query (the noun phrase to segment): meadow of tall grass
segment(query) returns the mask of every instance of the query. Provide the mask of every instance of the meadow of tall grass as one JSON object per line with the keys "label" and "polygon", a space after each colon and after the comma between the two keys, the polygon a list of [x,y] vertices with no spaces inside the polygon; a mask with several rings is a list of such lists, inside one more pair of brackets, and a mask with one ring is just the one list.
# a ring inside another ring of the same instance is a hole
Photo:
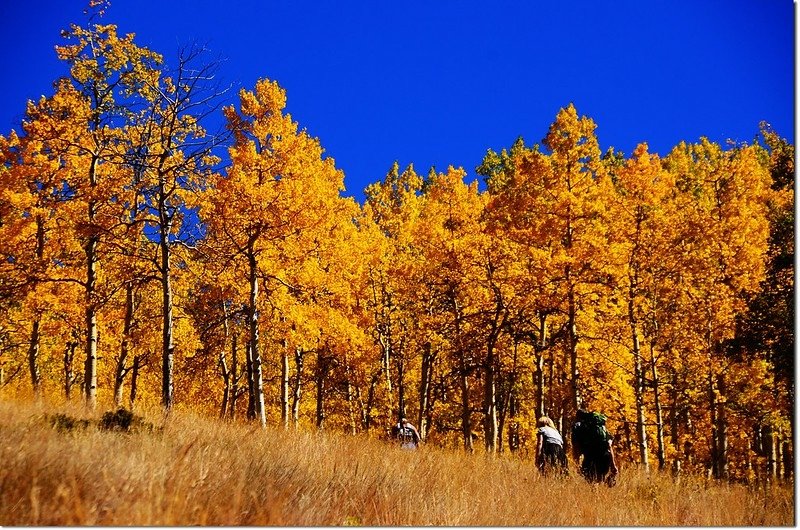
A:
{"label": "meadow of tall grass", "polygon": [[[623,466],[617,487],[590,485],[574,474],[564,479],[541,477],[532,462],[509,455],[464,454],[426,446],[412,453],[380,440],[318,432],[288,431],[272,426],[265,431],[250,425],[211,420],[175,411],[166,420],[154,412],[145,417],[157,427],[128,433],[98,429],[95,414],[64,406],[55,411],[36,404],[0,401],[0,526],[128,526],[250,525],[313,526],[353,525],[376,526],[729,526],[790,526],[794,524],[794,499],[792,486],[751,487],[654,472],[648,474]],[[94,420],[88,427],[53,428],[53,412]]]}

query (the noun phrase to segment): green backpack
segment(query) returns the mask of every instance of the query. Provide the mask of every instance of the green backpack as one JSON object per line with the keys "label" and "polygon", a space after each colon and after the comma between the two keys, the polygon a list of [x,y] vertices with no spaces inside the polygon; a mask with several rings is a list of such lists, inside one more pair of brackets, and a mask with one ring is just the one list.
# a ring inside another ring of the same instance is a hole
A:
{"label": "green backpack", "polygon": [[573,425],[572,434],[573,443],[579,450],[583,454],[589,454],[598,455],[608,451],[608,441],[612,438],[605,426],[606,418],[603,414],[596,412],[588,412],[580,411],[578,415],[578,421]]}

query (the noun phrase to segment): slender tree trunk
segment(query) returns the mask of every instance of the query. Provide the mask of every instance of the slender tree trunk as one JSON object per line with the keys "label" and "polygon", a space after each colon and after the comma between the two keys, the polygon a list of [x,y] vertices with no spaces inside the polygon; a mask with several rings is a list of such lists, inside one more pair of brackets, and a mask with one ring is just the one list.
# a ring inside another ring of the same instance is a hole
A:
{"label": "slender tree trunk", "polygon": [[28,356],[29,366],[33,390],[35,398],[40,398],[42,393],[41,384],[41,376],[39,371],[38,362],[40,351],[40,320],[38,317],[33,321],[31,330]]}
{"label": "slender tree trunk", "polygon": [[518,379],[518,342],[515,340],[513,344],[512,369],[505,382],[505,386],[506,390],[503,395],[499,409],[498,420],[498,450],[503,453],[505,443],[504,440],[504,431],[506,420],[511,410],[514,400],[516,383]]}
{"label": "slender tree trunk", "polygon": [[483,406],[484,414],[484,423],[485,447],[488,452],[492,453],[496,452],[498,431],[496,375],[495,356],[495,348],[494,339],[490,339],[490,343],[487,347],[487,357],[484,369],[485,373],[484,392],[484,402]]}
{"label": "slender tree trunk", "polygon": [[707,376],[707,388],[709,403],[709,411],[711,431],[710,449],[711,463],[711,468],[714,478],[720,478],[719,453],[718,454],[719,444],[719,439],[717,413],[717,407],[716,394],[711,364],[709,361],[709,372]]}
{"label": "slender tree trunk", "polygon": [[[556,406],[554,394],[555,380],[555,375],[556,353],[553,348],[550,348],[550,356],[548,366],[547,381],[545,387],[547,390],[546,406],[545,411],[550,415],[552,415]],[[569,446],[569,438],[567,436],[566,445]]]}
{"label": "slender tree trunk", "polygon": [[[41,376],[38,363],[40,352],[40,332],[41,320],[37,312],[35,319],[32,324],[30,338],[28,360],[34,396],[39,399],[42,393],[41,382]],[[44,228],[44,221],[41,215],[36,215],[36,257],[40,264],[43,260],[45,239]]]}
{"label": "slender tree trunk", "polygon": [[141,357],[138,355],[136,355],[133,362],[131,379],[130,398],[130,409],[133,410],[134,408],[137,395],[138,385],[138,380],[140,371],[141,363]]}
{"label": "slender tree trunk", "polygon": [[430,404],[433,366],[435,355],[432,351],[432,347],[430,342],[426,342],[423,346],[420,383],[419,388],[419,411],[417,424],[419,427],[419,431],[421,439],[426,439],[428,427],[427,420],[429,405]]}
{"label": "slender tree trunk", "polygon": [[783,456],[782,461],[783,467],[783,471],[782,475],[787,482],[792,478],[793,472],[793,467],[792,448],[791,444],[789,440],[782,441],[782,454]]}
{"label": "slender tree trunk", "polygon": [[122,406],[124,380],[128,372],[127,362],[130,350],[131,336],[134,312],[134,289],[132,283],[126,284],[126,300],[123,333],[120,350],[120,354],[116,364],[114,392],[114,402],[117,407]]}
{"label": "slender tree trunk", "polygon": [[301,387],[304,362],[304,352],[302,348],[298,346],[295,350],[295,375],[292,393],[292,422],[294,427],[297,428],[299,419],[299,410],[302,386]]}
{"label": "slender tree trunk", "polygon": [[434,398],[434,389],[433,376],[435,359],[433,360],[431,371],[431,381],[427,388],[427,405],[423,419],[425,427],[425,436],[421,439],[426,440],[432,431],[433,425],[433,414],[435,401]]}
{"label": "slender tree trunk", "polygon": [[[391,377],[391,361],[394,357],[393,344],[393,335],[391,315],[393,307],[392,295],[387,289],[386,283],[382,277],[380,281],[372,281],[373,302],[376,308],[375,315],[377,323],[377,339],[381,349],[381,368],[387,395],[386,404],[386,411],[387,417],[394,417],[394,404],[393,387]],[[380,296],[377,294],[380,289]]]}
{"label": "slender tree trunk", "polygon": [[[96,404],[97,376],[97,320],[95,304],[95,297],[97,266],[96,249],[99,237],[91,233],[84,248],[87,267],[86,271],[85,296],[86,348],[86,358],[84,372],[84,393],[86,405],[93,409]],[[90,186],[93,190],[97,184],[96,179],[97,157],[93,155],[90,165]],[[90,228],[94,227],[96,204],[91,199],[88,204],[87,218]]]}
{"label": "slender tree trunk", "polygon": [[655,357],[653,353],[652,343],[651,345],[651,364],[653,383],[654,407],[655,407],[657,434],[657,456],[660,470],[664,469],[666,464],[665,457],[664,422],[661,402],[660,397],[660,384]]}
{"label": "slender tree trunk", "polygon": [[495,379],[495,370],[487,370],[484,391],[484,432],[485,436],[484,443],[488,452],[493,453],[497,451],[497,434],[498,430],[497,417],[497,385]]}
{"label": "slender tree trunk", "polygon": [[65,398],[67,402],[71,401],[72,381],[73,374],[72,357],[69,342],[65,348],[63,360],[64,378],[64,386]]}
{"label": "slender tree trunk", "polygon": [[[227,340],[223,342],[223,343],[218,360],[218,365],[223,381],[223,394],[220,406],[219,417],[220,419],[224,419],[228,417],[229,404],[231,397],[231,387],[233,375],[227,364],[226,354]],[[227,322],[227,318],[225,318],[224,323],[226,338],[228,329]]]}
{"label": "slender tree trunk", "polygon": [[[88,343],[86,347],[87,354],[84,373],[85,397],[87,407],[94,409],[96,405],[97,381],[97,317],[95,309],[90,305],[86,310],[87,339]],[[94,285],[94,277],[90,282]]]}
{"label": "slender tree trunk", "polygon": [[372,412],[375,407],[376,393],[378,387],[380,383],[380,379],[381,375],[380,372],[375,372],[371,379],[367,397],[367,402],[364,408],[364,430],[369,431],[373,423],[373,417]]}
{"label": "slender tree trunk", "polygon": [[366,430],[368,421],[367,405],[364,401],[362,391],[360,386],[356,385],[355,388],[355,392],[359,407],[359,417],[360,425],[362,430]]}
{"label": "slender tree trunk", "polygon": [[547,314],[539,314],[539,338],[538,345],[535,346],[535,363],[536,365],[534,383],[535,383],[536,409],[536,414],[537,418],[541,417],[545,415],[544,373],[544,353],[547,343]]}
{"label": "slender tree trunk", "polygon": [[498,416],[497,439],[496,452],[500,453],[504,453],[504,435],[505,421],[506,415],[504,410],[501,407],[498,412]]}
{"label": "slender tree trunk", "polygon": [[769,425],[765,425],[762,431],[762,438],[764,442],[763,447],[766,458],[766,473],[768,480],[773,480],[777,475],[777,453],[776,449],[777,445],[773,428]]}
{"label": "slender tree trunk", "polygon": [[95,250],[97,243],[97,237],[91,237],[86,246],[87,266],[86,299],[85,319],[87,332],[86,357],[84,372],[84,394],[87,407],[93,409],[96,405],[97,381],[97,349],[98,337],[97,316],[94,299],[95,295],[97,258]]}
{"label": "slender tree trunk", "polygon": [[345,358],[346,368],[346,379],[345,383],[346,399],[348,410],[348,414],[350,422],[350,431],[353,436],[357,433],[357,425],[355,409],[355,404],[354,406],[355,399],[352,381],[352,372],[347,358]]}
{"label": "slender tree trunk", "polygon": [[[568,340],[570,371],[571,403],[575,410],[579,408],[582,402],[579,385],[578,359],[577,348],[578,342],[577,338],[576,317],[577,312],[574,287],[570,284],[568,296]],[[571,276],[570,267],[568,267],[567,277]]]}
{"label": "slender tree trunk", "polygon": [[231,373],[227,366],[227,363],[224,354],[220,356],[219,363],[223,380],[223,394],[220,407],[219,416],[220,419],[224,419],[228,416],[229,403],[231,395]]}
{"label": "slender tree trunk", "polygon": [[463,352],[459,352],[461,368],[460,369],[459,380],[461,392],[461,418],[462,432],[465,450],[471,453],[474,451],[472,436],[471,413],[469,399],[469,388],[468,375]]}
{"label": "slender tree trunk", "polygon": [[248,313],[248,317],[250,329],[250,348],[252,360],[252,364],[254,398],[255,411],[256,417],[262,428],[266,428],[266,419],[264,401],[262,367],[259,344],[258,313],[257,307],[258,293],[257,265],[255,255],[251,247],[248,252],[249,266],[249,275],[250,291]]}
{"label": "slender tree trunk", "polygon": [[[693,421],[693,417],[690,410],[688,408],[683,411],[684,424],[686,425],[686,432],[693,436],[696,436],[696,428]],[[684,452],[687,463],[694,464],[695,460],[695,450],[692,442],[687,442],[684,446]]]}
{"label": "slender tree trunk", "polygon": [[764,455],[764,444],[762,430],[761,425],[755,424],[753,427],[751,438],[751,442],[750,446],[752,451],[757,455]]}
{"label": "slender tree trunk", "polygon": [[406,416],[405,389],[405,366],[402,345],[399,352],[395,352],[395,356],[397,368],[397,375],[398,379],[397,383],[398,399],[398,415],[400,419]]}
{"label": "slender tree trunk", "polygon": [[[567,265],[565,269],[566,282],[568,287],[567,340],[567,358],[564,362],[569,364],[569,383],[570,387],[569,404],[576,411],[583,406],[583,399],[581,394],[578,365],[578,342],[576,321],[577,317],[577,311],[575,289],[572,279],[572,273],[571,266]],[[567,417],[563,432],[571,431],[574,414]],[[571,437],[567,436],[565,442],[565,450],[571,450]],[[571,229],[568,230],[570,244],[567,248],[571,248]],[[564,407],[564,399],[559,406]],[[555,364],[555,356],[552,363]]]}
{"label": "slender tree trunk", "polygon": [[[87,219],[89,227],[93,232],[89,235],[84,249],[86,261],[85,304],[86,340],[86,357],[84,373],[84,394],[87,407],[93,409],[96,405],[97,379],[97,351],[98,333],[96,308],[95,304],[97,273],[97,247],[99,238],[94,231],[96,208],[95,200],[89,200],[87,208]],[[93,154],[90,162],[89,175],[90,188],[94,190],[97,186],[97,172],[98,157]]]}
{"label": "slender tree trunk", "polygon": [[323,353],[322,348],[319,348],[318,353],[316,372],[316,427],[319,429],[323,429],[326,416],[325,405],[325,393],[326,373],[328,369],[328,359]]}
{"label": "slender tree trunk", "polygon": [[285,429],[288,428],[289,420],[289,358],[287,349],[288,347],[285,340],[283,346],[281,353],[281,418],[282,424]]}
{"label": "slender tree trunk", "polygon": [[391,379],[390,361],[393,356],[392,353],[391,338],[385,336],[380,339],[382,350],[382,364],[384,376],[384,381],[387,394],[387,413],[388,417],[392,417],[394,413],[393,406],[393,387]]}
{"label": "slender tree trunk", "polygon": [[670,395],[671,401],[671,407],[672,411],[670,419],[670,436],[671,442],[680,455],[680,437],[679,424],[680,412],[679,405],[680,407],[678,388],[678,378],[673,368],[671,375]]}
{"label": "slender tree trunk", "polygon": [[242,375],[239,373],[238,358],[238,333],[234,332],[232,335],[231,344],[231,372],[232,376],[230,401],[229,408],[229,418],[233,420],[236,416],[236,403],[239,396],[239,381]]}
{"label": "slender tree trunk", "polygon": [[71,400],[72,387],[75,379],[73,364],[74,360],[75,350],[79,344],[77,340],[66,343],[63,362],[64,370],[64,383],[65,397],[67,401]]}
{"label": "slender tree trunk", "polygon": [[223,393],[219,415],[220,419],[224,419],[228,417],[228,412],[232,396],[232,385],[236,375],[234,371],[228,368],[226,356],[227,340],[230,334],[230,328],[227,307],[223,301],[221,307],[223,315],[223,323],[224,339],[219,356],[218,363],[223,381]]}
{"label": "slender tree trunk", "polygon": [[635,301],[637,285],[637,274],[635,271],[630,278],[630,285],[628,293],[628,317],[631,335],[632,345],[632,351],[634,359],[634,394],[636,406],[636,414],[637,422],[636,426],[637,436],[637,441],[640,457],[640,461],[646,472],[649,472],[649,459],[647,439],[644,399],[644,377],[642,363],[642,358],[638,330],[638,324],[635,309]]}
{"label": "slender tree trunk", "polygon": [[246,344],[246,367],[248,387],[248,407],[246,416],[248,420],[254,420],[256,417],[256,407],[255,403],[256,397],[255,384],[253,368],[252,343],[249,338]]}
{"label": "slender tree trunk", "polygon": [[717,423],[718,443],[717,452],[718,460],[719,478],[728,479],[728,448],[727,425],[727,412],[725,398],[727,392],[725,375],[722,372],[717,379],[717,387],[721,398],[718,404]]}
{"label": "slender tree trunk", "polygon": [[[582,398],[580,394],[577,349],[578,342],[576,320],[577,315],[576,294],[576,289],[573,277],[573,273],[571,265],[567,264],[565,267],[565,280],[568,291],[568,303],[567,312],[568,320],[567,325],[568,341],[567,345],[570,368],[571,403],[574,410],[578,410],[582,403]],[[565,245],[566,252],[570,255],[573,243],[572,211],[568,206]],[[571,192],[571,183],[568,183],[568,188]]]}
{"label": "slender tree trunk", "polygon": [[[505,419],[509,414],[512,418],[517,415],[515,403],[517,402],[517,394],[516,389],[519,378],[519,367],[517,353],[518,344],[514,340],[514,356],[512,359],[511,368],[511,372],[508,383],[508,388],[503,406],[503,416],[502,414],[503,423],[505,423]],[[503,426],[501,423],[500,428],[501,437],[503,432]],[[509,435],[511,430],[509,429]]]}
{"label": "slender tree trunk", "polygon": [[631,452],[633,444],[632,439],[630,423],[625,421],[624,426],[625,440],[625,444],[626,452]]}
{"label": "slender tree trunk", "polygon": [[455,324],[456,352],[459,371],[458,375],[461,394],[461,424],[464,447],[465,451],[472,453],[474,449],[472,434],[471,412],[469,396],[469,372],[466,358],[466,354],[461,343],[462,332],[461,331],[461,313],[455,293],[451,293],[451,300]]}
{"label": "slender tree trunk", "polygon": [[173,299],[171,269],[171,247],[169,239],[171,228],[171,219],[168,218],[163,178],[160,187],[159,201],[160,229],[160,239],[159,243],[161,254],[161,262],[160,267],[162,294],[162,404],[165,409],[171,409],[174,399],[173,365],[174,361],[173,314]]}

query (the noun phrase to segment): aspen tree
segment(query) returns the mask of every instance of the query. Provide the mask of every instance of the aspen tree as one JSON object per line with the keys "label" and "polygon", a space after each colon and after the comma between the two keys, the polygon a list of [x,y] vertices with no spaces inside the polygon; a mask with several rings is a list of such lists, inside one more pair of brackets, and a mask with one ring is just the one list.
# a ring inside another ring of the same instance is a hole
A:
{"label": "aspen tree", "polygon": [[187,209],[193,207],[191,192],[205,186],[218,159],[213,151],[226,141],[226,134],[220,133],[210,134],[204,127],[205,118],[218,110],[224,92],[215,81],[217,63],[205,59],[207,50],[196,45],[180,50],[174,68],[157,72],[144,80],[142,92],[145,107],[137,113],[127,131],[132,144],[129,159],[138,176],[136,184],[142,191],[145,220],[150,229],[155,229],[155,250],[152,257],[153,266],[161,285],[162,311],[162,405],[169,410],[174,402],[174,359],[175,353],[174,306],[175,246],[190,244],[196,239],[191,226],[184,227],[182,221]]}
{"label": "aspen tree", "polygon": [[579,117],[574,106],[570,105],[558,113],[543,142],[550,151],[549,159],[551,180],[547,185],[550,194],[555,196],[550,211],[536,212],[548,218],[552,228],[559,231],[551,235],[558,237],[562,253],[558,260],[563,267],[567,323],[567,346],[569,354],[572,406],[576,409],[581,405],[577,322],[581,299],[592,286],[602,286],[604,279],[602,257],[605,253],[603,248],[604,212],[609,192],[609,181],[600,157],[600,152],[595,132],[596,124],[589,117]]}
{"label": "aspen tree", "polygon": [[[658,156],[648,153],[646,144],[640,144],[635,150],[631,158],[615,171],[615,199],[612,211],[614,222],[610,224],[611,241],[619,260],[620,290],[626,306],[625,310],[630,339],[630,351],[633,358],[633,384],[636,414],[636,430],[640,462],[647,471],[649,467],[649,454],[646,428],[647,420],[645,406],[645,383],[648,379],[645,368],[645,344],[653,346],[657,338],[648,335],[648,331],[653,332],[657,327],[647,325],[647,319],[652,310],[646,305],[658,294],[660,281],[658,270],[663,270],[664,256],[669,253],[669,248],[660,236],[669,222],[665,210],[674,187],[672,176],[664,170]],[[651,365],[655,374],[656,363],[651,349]],[[657,401],[657,377],[650,379],[655,388]],[[660,452],[660,466],[663,467],[663,448]],[[661,424],[658,420],[656,428],[661,429]]]}
{"label": "aspen tree", "polygon": [[[434,173],[426,184],[418,234],[425,239],[420,244],[429,275],[437,277],[437,305],[442,314],[442,336],[447,339],[448,354],[456,378],[455,385],[459,392],[458,413],[463,446],[468,452],[473,450],[473,421],[472,414],[477,386],[473,381],[475,372],[481,368],[494,374],[494,358],[489,366],[480,355],[486,346],[491,347],[479,321],[477,303],[480,290],[477,279],[480,271],[482,250],[486,247],[479,222],[484,202],[478,191],[476,182],[469,185],[464,182],[464,170],[450,167],[446,173]],[[485,381],[483,397],[480,401],[483,412],[485,443],[492,450],[496,447],[497,419],[495,385]]]}
{"label": "aspen tree", "polygon": [[298,132],[296,123],[283,111],[286,101],[285,92],[274,81],[260,80],[253,91],[241,90],[238,109],[231,106],[224,109],[229,126],[234,135],[234,145],[230,150],[231,163],[226,176],[219,177],[214,183],[214,191],[201,199],[201,216],[208,224],[209,233],[228,253],[246,279],[248,287],[247,314],[249,333],[248,348],[253,379],[253,395],[256,417],[262,427],[266,426],[262,362],[263,356],[259,325],[262,286],[288,286],[286,270],[280,265],[293,258],[292,251],[303,252],[297,246],[299,234],[311,229],[328,217],[325,206],[342,188],[342,175],[335,167],[332,159],[322,157],[323,151],[317,139],[312,138],[304,131]]}
{"label": "aspen tree", "polygon": [[123,138],[118,117],[129,118],[131,98],[140,94],[145,79],[157,75],[155,69],[160,60],[159,55],[135,44],[132,35],[118,36],[116,26],[97,24],[88,29],[74,25],[63,36],[74,43],[56,46],[58,57],[70,66],[70,79],[61,83],[61,92],[72,93],[75,109],[72,113],[74,129],[63,141],[67,143],[70,152],[81,161],[75,165],[78,172],[69,181],[74,190],[86,202],[85,218],[80,229],[86,264],[84,285],[85,289],[86,353],[84,388],[86,402],[91,407],[95,407],[97,387],[97,318],[99,302],[97,293],[99,250],[103,232],[104,206],[114,188],[112,182],[121,158],[118,147]]}
{"label": "aspen tree", "polygon": [[731,365],[723,350],[724,342],[732,338],[735,327],[735,314],[743,309],[745,293],[754,291],[763,278],[769,228],[767,223],[765,195],[770,185],[770,174],[759,164],[754,146],[740,146],[725,152],[716,144],[702,138],[699,144],[681,144],[670,153],[669,162],[679,174],[677,181],[685,202],[682,234],[684,267],[688,280],[686,293],[694,307],[694,318],[690,328],[699,340],[706,360],[705,380],[710,434],[709,447],[711,468],[715,477],[728,478],[728,415],[726,370]]}
{"label": "aspen tree", "polygon": [[406,386],[405,369],[407,361],[409,344],[409,330],[414,319],[409,315],[410,301],[403,291],[403,286],[415,285],[411,269],[415,260],[413,248],[414,244],[410,231],[417,219],[420,200],[419,196],[423,182],[411,163],[403,172],[399,172],[399,166],[396,161],[382,182],[372,184],[365,189],[365,211],[386,238],[387,251],[378,265],[370,270],[372,298],[371,305],[373,309],[375,322],[375,340],[380,347],[388,410],[387,419],[394,417],[398,420],[406,414]]}

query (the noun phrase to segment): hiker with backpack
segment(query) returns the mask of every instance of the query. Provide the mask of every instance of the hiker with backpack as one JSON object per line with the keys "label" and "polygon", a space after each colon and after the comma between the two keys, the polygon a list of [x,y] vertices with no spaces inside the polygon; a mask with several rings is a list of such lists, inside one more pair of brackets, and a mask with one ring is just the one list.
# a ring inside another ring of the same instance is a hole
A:
{"label": "hiker with backpack", "polygon": [[577,462],[581,457],[580,472],[590,483],[597,483],[605,481],[610,485],[614,485],[618,470],[612,445],[613,438],[607,430],[605,426],[606,417],[598,412],[590,412],[579,408],[572,431],[573,454]]}
{"label": "hiker with backpack", "polygon": [[552,420],[546,416],[542,416],[537,421],[537,428],[536,461],[538,467],[543,475],[548,475],[552,471],[562,475],[568,474],[567,457],[564,448],[563,438],[556,428]]}
{"label": "hiker with backpack", "polygon": [[398,440],[401,448],[414,450],[418,447],[420,440],[420,436],[416,428],[403,417],[398,424],[395,424],[392,428],[392,436]]}

